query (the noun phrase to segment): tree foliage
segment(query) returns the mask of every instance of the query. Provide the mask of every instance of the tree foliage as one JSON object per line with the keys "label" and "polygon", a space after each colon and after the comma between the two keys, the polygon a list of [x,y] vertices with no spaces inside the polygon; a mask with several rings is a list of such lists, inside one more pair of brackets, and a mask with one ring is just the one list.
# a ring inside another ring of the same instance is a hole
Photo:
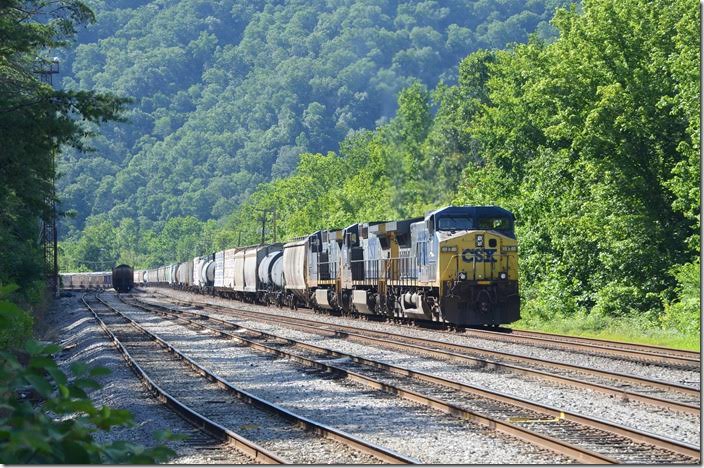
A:
{"label": "tree foliage", "polygon": [[56,91],[49,85],[40,81],[38,71],[50,65],[46,54],[52,49],[64,46],[73,35],[77,26],[92,19],[92,13],[81,1],[69,0],[49,2],[38,0],[23,1],[11,0],[0,4],[0,217],[0,284],[14,282],[25,288],[42,275],[44,266],[39,246],[39,219],[51,220],[53,196],[53,182],[56,172],[52,157],[62,148],[71,147],[79,149],[84,148],[84,138],[91,135],[89,124],[117,118],[124,101],[109,94],[101,94],[90,91]]}
{"label": "tree foliage", "polygon": [[244,0],[170,0],[163,2],[96,2],[97,22],[79,35],[79,46],[65,58],[69,75],[62,81],[67,89],[97,88],[135,97],[135,105],[127,113],[130,123],[110,125],[90,143],[98,150],[89,156],[66,152],[62,161],[61,197],[65,206],[75,208],[79,216],[66,221],[63,232],[70,238],[82,230],[88,217],[105,214],[115,227],[125,218],[139,220],[140,228],[160,230],[168,218],[191,215],[201,220],[224,218],[245,201],[260,183],[292,174],[302,153],[325,153],[338,150],[339,142],[352,131],[372,128],[395,115],[397,93],[417,81],[431,88],[441,80],[453,81],[458,60],[479,47],[502,47],[509,42],[524,41],[536,29],[547,38],[550,33],[547,21],[557,6],[569,0],[494,1],[454,0],[397,1],[381,0],[250,1]]}
{"label": "tree foliage", "polygon": [[[560,10],[553,21],[561,35],[549,46],[536,40],[509,51],[497,52],[487,81],[488,99],[474,119],[466,123],[469,132],[481,145],[481,159],[467,168],[456,201],[499,203],[515,211],[519,219],[525,291],[528,313],[572,315],[585,310],[606,315],[635,314],[657,315],[662,309],[661,298],[677,284],[669,269],[699,255],[698,243],[699,219],[692,202],[699,199],[698,105],[690,100],[691,87],[698,78],[698,67],[694,67],[698,34],[686,24],[699,21],[697,7],[689,2],[614,2],[592,0],[583,2],[583,14],[573,9]],[[550,296],[561,298],[549,308]]]}
{"label": "tree foliage", "polygon": [[[306,155],[291,177],[262,186],[231,219],[225,230],[250,229],[253,242],[257,226],[244,223],[256,210],[276,206],[286,217],[279,225],[279,238],[364,220],[423,215],[425,210],[445,203],[498,204],[516,212],[521,251],[521,287],[525,317],[541,320],[590,314],[607,317],[637,316],[654,325],[659,323],[691,334],[699,328],[699,262],[699,184],[698,29],[698,6],[687,1],[662,2],[587,0],[580,12],[576,8],[560,9],[552,20],[560,36],[551,44],[536,38],[506,50],[481,50],[470,55],[459,64],[457,85],[440,85],[430,93],[418,82],[400,93],[396,116],[373,132],[362,132],[343,141],[339,155]],[[332,158],[342,173],[310,165],[311,159],[321,163]]]}

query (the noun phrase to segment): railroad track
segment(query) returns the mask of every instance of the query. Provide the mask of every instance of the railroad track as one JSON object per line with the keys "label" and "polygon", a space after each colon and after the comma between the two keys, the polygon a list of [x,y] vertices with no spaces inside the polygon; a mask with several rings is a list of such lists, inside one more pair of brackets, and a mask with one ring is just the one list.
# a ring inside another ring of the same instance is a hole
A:
{"label": "railroad track", "polygon": [[181,301],[165,295],[170,302],[191,307],[204,307],[256,321],[276,324],[306,332],[327,336],[332,336],[358,343],[436,357],[445,360],[458,361],[528,376],[575,388],[585,388],[626,400],[635,401],[696,416],[700,415],[700,389],[673,383],[648,379],[641,377],[504,352],[387,332],[381,332],[364,328],[329,323],[316,320],[282,316],[277,314],[216,305],[198,301]]}
{"label": "railroad track", "polygon": [[699,449],[686,444],[634,430],[605,421],[570,413],[496,392],[369,359],[245,327],[216,316],[200,312],[179,310],[159,304],[129,301],[129,304],[174,321],[230,339],[259,351],[290,359],[307,366],[326,371],[453,415],[485,425],[585,463],[695,463],[699,457]]}
{"label": "railroad track", "polygon": [[[614,358],[636,363],[653,364],[673,368],[688,370],[699,370],[701,366],[701,353],[697,352],[651,345],[582,337],[516,329],[503,328],[499,331],[481,328],[460,328],[459,336],[465,336],[501,342],[507,342],[552,349],[564,350],[588,355]],[[415,322],[419,328],[430,330],[437,330],[438,322],[421,322]],[[359,315],[360,318],[371,318],[365,315]],[[311,316],[319,315],[311,312]]]}
{"label": "railroad track", "polygon": [[553,349],[558,349],[598,356],[605,356],[640,363],[650,363],[668,367],[690,370],[699,370],[701,365],[700,354],[696,352],[656,346],[599,339],[521,330],[513,330],[506,332],[478,329],[465,329],[464,335],[495,341],[516,343]]}
{"label": "railroad track", "polygon": [[151,333],[96,295],[94,300],[83,301],[135,371],[152,392],[195,425],[216,436],[226,439],[238,449],[261,463],[291,463],[304,464],[341,463],[415,463],[413,460],[345,433],[300,416],[237,388],[200,366],[174,346]]}
{"label": "railroad track", "polygon": [[189,436],[188,442],[195,447],[206,447],[211,448],[211,438],[223,443],[224,447],[217,451],[214,455],[220,459],[225,459],[229,456],[227,448],[234,448],[254,462],[272,464],[284,463],[284,460],[270,453],[256,444],[243,438],[187,406],[165,390],[154,380],[147,373],[132,355],[128,349],[108,325],[113,322],[114,314],[102,302],[97,299],[97,294],[92,295],[84,294],[80,299],[97,321],[99,325],[122,355],[128,365],[150,392],[160,401],[176,412],[180,416],[193,425],[195,431],[185,435]]}

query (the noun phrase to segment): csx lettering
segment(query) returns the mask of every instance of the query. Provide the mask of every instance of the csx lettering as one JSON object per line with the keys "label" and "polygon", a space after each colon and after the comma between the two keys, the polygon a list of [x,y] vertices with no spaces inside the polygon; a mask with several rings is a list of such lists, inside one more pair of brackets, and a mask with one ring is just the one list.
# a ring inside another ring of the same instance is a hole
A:
{"label": "csx lettering", "polygon": [[494,253],[496,252],[496,249],[465,249],[462,253],[463,261],[471,263],[493,263],[497,261],[494,257]]}

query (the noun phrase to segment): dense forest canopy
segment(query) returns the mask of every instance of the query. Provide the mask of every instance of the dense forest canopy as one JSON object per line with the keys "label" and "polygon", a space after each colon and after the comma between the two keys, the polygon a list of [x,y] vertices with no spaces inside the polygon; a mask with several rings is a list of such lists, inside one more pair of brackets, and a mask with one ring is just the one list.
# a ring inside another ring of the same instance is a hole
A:
{"label": "dense forest canopy", "polygon": [[217,249],[260,242],[262,213],[270,213],[265,240],[272,241],[271,212],[277,210],[276,238],[282,240],[324,228],[341,227],[364,220],[413,217],[446,203],[498,204],[516,213],[520,253],[522,314],[529,323],[584,320],[597,326],[607,319],[639,327],[668,327],[694,337],[699,331],[700,235],[699,9],[692,1],[586,0],[579,7],[560,8],[551,20],[557,36],[548,40],[534,34],[529,41],[502,49],[484,48],[468,55],[434,87],[417,77],[399,92],[393,117],[377,122],[375,130],[348,130],[336,151],[302,151],[291,174],[262,184],[223,219],[204,221],[193,215],[171,217],[161,228],[147,229],[139,221],[92,218],[80,239],[65,243],[65,264],[85,268],[77,259],[103,256],[107,263],[120,259],[143,267],[178,261]]}
{"label": "dense forest canopy", "polygon": [[570,3],[566,0],[445,0],[441,1],[343,0],[161,0],[155,1],[93,1],[97,21],[80,34],[76,51],[65,56],[63,87],[70,89],[102,88],[135,99],[127,114],[128,123],[101,126],[101,134],[91,142],[97,151],[89,155],[66,151],[62,165],[61,196],[65,207],[74,209],[77,215],[64,221],[63,235],[77,235],[90,215],[117,225],[124,219],[137,220],[139,227],[161,229],[170,217],[191,215],[200,220],[223,218],[237,208],[260,183],[292,173],[301,153],[336,151],[341,140],[354,130],[371,129],[395,114],[397,94],[416,80],[432,88],[440,81],[453,82],[459,60],[478,48],[500,48],[511,42],[525,42],[530,32],[546,38],[555,31],[548,24],[556,6]]}

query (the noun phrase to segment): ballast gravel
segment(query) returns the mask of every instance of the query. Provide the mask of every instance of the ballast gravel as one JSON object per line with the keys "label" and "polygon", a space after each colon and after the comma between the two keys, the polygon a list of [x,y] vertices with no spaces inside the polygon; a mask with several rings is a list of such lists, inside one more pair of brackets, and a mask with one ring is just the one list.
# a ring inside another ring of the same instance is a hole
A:
{"label": "ballast gravel", "polygon": [[[574,389],[539,380],[494,369],[458,364],[408,352],[395,351],[359,344],[336,338],[329,338],[252,320],[235,320],[231,315],[210,310],[199,310],[246,327],[267,332],[367,358],[381,361],[468,384],[487,388],[572,412],[588,415],[699,446],[700,440],[700,418],[634,402],[620,400],[588,389]],[[379,330],[390,325],[371,322],[354,321],[352,325]],[[203,300],[203,296],[193,295],[177,291],[165,290],[171,295],[186,299]],[[215,298],[207,297],[207,301],[232,306],[233,302]],[[403,332],[414,332],[411,336],[420,336],[426,331],[402,328]],[[302,313],[276,309],[278,311],[299,315]],[[242,303],[243,308],[261,307]],[[272,312],[271,308],[261,308],[267,312]],[[395,327],[394,332],[399,333],[399,327]],[[325,317],[333,320],[338,317]],[[241,303],[235,302],[238,308]]]}
{"label": "ballast gravel", "polygon": [[92,366],[102,366],[111,370],[111,374],[96,379],[102,384],[102,388],[90,391],[89,395],[95,406],[109,406],[113,408],[127,409],[132,412],[135,425],[131,427],[117,427],[108,432],[100,431],[94,434],[95,440],[101,443],[108,443],[118,440],[123,440],[149,447],[161,443],[154,438],[155,431],[167,430],[186,436],[186,440],[165,443],[178,454],[167,463],[180,464],[252,464],[252,459],[196,429],[155,399],[144,387],[106,336],[93,317],[80,301],[80,294],[75,294],[71,297],[63,297],[55,302],[45,317],[46,323],[42,339],[59,344],[64,349],[55,355],[58,363],[66,373],[72,363],[80,361]]}
{"label": "ballast gravel", "polygon": [[317,315],[307,310],[296,311],[285,308],[275,308],[229,300],[164,288],[145,288],[146,291],[159,293],[183,300],[191,300],[210,303],[252,311],[261,311],[289,317],[319,320],[334,324],[346,325],[377,331],[385,331],[415,337],[480,348],[490,351],[497,351],[576,365],[584,367],[615,372],[684,385],[699,389],[701,379],[699,370],[674,369],[655,364],[639,363],[611,357],[591,355],[543,347],[490,340],[449,332],[403,326],[382,322],[360,320],[341,317]]}
{"label": "ballast gravel", "polygon": [[196,331],[146,312],[123,305],[120,310],[144,327],[179,348],[200,364],[241,388],[267,400],[272,401],[298,414],[356,435],[368,441],[416,459],[424,463],[464,464],[527,463],[570,463],[569,459],[485,428],[343,379],[335,379],[290,361],[258,352],[206,331]]}
{"label": "ballast gravel", "polygon": [[101,311],[99,313],[110,329],[126,348],[132,357],[163,390],[193,410],[282,458],[288,462],[296,464],[360,464],[379,463],[378,459],[350,448],[337,441],[321,437],[294,424],[289,420],[237,398],[217,383],[209,381],[202,376],[117,314]]}

